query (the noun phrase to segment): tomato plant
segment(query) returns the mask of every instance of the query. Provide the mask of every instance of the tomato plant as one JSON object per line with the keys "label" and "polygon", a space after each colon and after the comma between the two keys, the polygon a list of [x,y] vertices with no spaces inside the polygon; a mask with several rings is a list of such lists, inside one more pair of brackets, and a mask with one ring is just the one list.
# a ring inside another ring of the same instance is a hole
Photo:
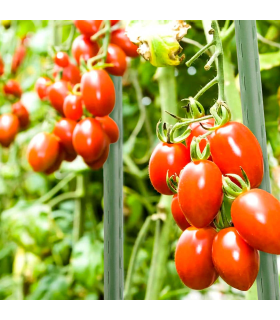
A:
{"label": "tomato plant", "polygon": [[64,100],[68,94],[69,87],[67,82],[63,80],[59,80],[61,81],[57,81],[53,84],[51,86],[48,91],[48,97],[53,107],[61,114],[63,114],[63,106]]}
{"label": "tomato plant", "polygon": [[72,45],[72,54],[78,64],[80,63],[80,59],[82,59],[86,61],[90,58],[95,56],[98,53],[99,49],[98,44],[95,42],[91,42],[86,36],[82,35],[79,35],[74,41]]}
{"label": "tomato plant", "polygon": [[74,149],[72,140],[73,136],[73,133],[76,126],[76,122],[72,120],[64,118],[60,119],[55,125],[53,132],[53,134],[59,138],[67,154],[72,155],[76,155],[76,153]]}
{"label": "tomato plant", "polygon": [[88,37],[90,37],[96,33],[100,27],[102,20],[75,20],[75,25],[79,30],[81,33]]}
{"label": "tomato plant", "polygon": [[137,51],[138,47],[133,43],[130,40],[125,33],[125,30],[123,29],[119,29],[111,33],[111,43],[116,45],[120,47],[125,53],[128,57],[136,57],[138,56],[138,52]]}
{"label": "tomato plant", "polygon": [[66,118],[77,121],[78,120],[80,119],[83,114],[83,111],[82,100],[81,96],[70,94],[64,99],[63,108],[63,112]]}
{"label": "tomato plant", "polygon": [[13,141],[19,129],[20,124],[18,118],[18,117],[13,114],[4,114],[0,116],[0,144],[4,147],[9,147],[10,145]]}
{"label": "tomato plant", "polygon": [[108,63],[112,63],[114,67],[107,67],[106,70],[111,74],[117,76],[123,76],[127,66],[126,59],[126,55],[122,49],[116,45],[112,44],[109,44],[106,62]]}
{"label": "tomato plant", "polygon": [[114,143],[118,141],[119,137],[119,131],[118,127],[116,123],[113,119],[108,116],[103,116],[105,117],[96,117],[95,119],[101,124],[102,128],[108,137],[110,141],[110,143]]}

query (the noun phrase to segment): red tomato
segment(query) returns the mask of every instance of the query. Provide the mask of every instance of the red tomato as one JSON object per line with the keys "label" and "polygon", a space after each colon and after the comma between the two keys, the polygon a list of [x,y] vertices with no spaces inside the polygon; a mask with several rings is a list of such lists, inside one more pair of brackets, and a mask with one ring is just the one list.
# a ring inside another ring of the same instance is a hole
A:
{"label": "red tomato", "polygon": [[11,68],[11,72],[14,73],[16,73],[17,70],[22,63],[25,57],[26,53],[26,49],[24,45],[21,45],[17,47],[13,56]]}
{"label": "red tomato", "polygon": [[260,261],[258,251],[247,244],[239,235],[234,227],[230,227],[222,230],[217,234],[213,242],[212,253],[213,262],[216,270],[224,281],[231,286],[239,290],[246,291],[252,286],[258,274]]}
{"label": "red tomato", "polygon": [[113,26],[119,22],[121,20],[110,20],[111,24],[111,26]]}
{"label": "red tomato", "polygon": [[280,254],[280,203],[276,198],[266,191],[259,189],[253,189],[238,196],[234,201],[231,208],[231,212],[232,220],[236,229],[243,239],[251,246],[256,249],[273,254]]}
{"label": "red tomato", "polygon": [[119,129],[116,123],[113,119],[108,116],[104,116],[106,117],[96,117],[96,120],[101,124],[102,128],[108,137],[110,141],[110,143],[114,143],[118,141],[119,135]]}
{"label": "red tomato", "polygon": [[27,151],[27,158],[29,163],[35,172],[44,172],[50,169],[54,164],[55,166],[60,151],[61,149],[59,139],[55,135],[51,133],[41,132],[34,136],[30,142]]}
{"label": "red tomato", "polygon": [[183,212],[180,207],[179,205],[178,196],[179,195],[175,194],[172,199],[171,206],[171,211],[174,219],[179,228],[183,231],[189,227],[191,226],[186,219]]}
{"label": "red tomato", "polygon": [[90,39],[89,39],[83,35],[79,35],[74,41],[72,45],[72,54],[78,64],[80,63],[80,59],[82,58],[86,61],[92,57],[96,56],[99,50],[98,44],[95,42],[90,41]]}
{"label": "red tomato", "polygon": [[83,114],[82,100],[81,96],[70,94],[65,98],[63,106],[63,111],[66,118],[76,121],[80,119]]}
{"label": "red tomato", "polygon": [[258,187],[262,181],[264,172],[262,150],[256,138],[248,128],[242,124],[237,122],[230,122],[219,128],[209,137],[211,154],[213,160],[218,166],[224,175],[229,173],[233,174],[237,174],[242,177],[240,166],[244,169],[249,179],[252,188]]}
{"label": "red tomato", "polygon": [[0,75],[1,77],[4,73],[4,62],[1,56],[0,57]]}
{"label": "red tomato", "polygon": [[79,30],[81,33],[88,37],[90,37],[96,33],[99,29],[102,22],[102,20],[75,20],[75,25]]}
{"label": "red tomato", "polygon": [[62,119],[58,121],[55,125],[54,129],[53,134],[59,138],[66,152],[71,155],[76,155],[76,153],[74,149],[72,140],[73,136],[73,133],[76,126],[77,122],[69,119],[63,118]]}
{"label": "red tomato", "polygon": [[87,164],[91,169],[96,170],[101,169],[106,161],[108,157],[109,153],[110,146],[110,142],[108,137],[105,138],[106,144],[105,148],[101,156],[96,160],[94,162],[88,163]]}
{"label": "red tomato", "polygon": [[102,154],[106,146],[106,135],[103,130],[100,124],[96,119],[90,118],[86,118],[77,123],[75,129],[73,133],[73,145],[76,152],[84,158],[85,162],[89,163],[93,162],[99,158]]}
{"label": "red tomato", "polygon": [[82,98],[84,102],[86,108],[89,112],[95,116],[103,117],[109,115],[112,111],[114,107],[115,103],[115,90],[114,85],[112,80],[108,74],[105,70],[92,70],[83,74],[81,81],[81,88]]}
{"label": "red tomato", "polygon": [[0,116],[0,144],[4,147],[9,147],[12,142],[14,141],[15,137],[18,132],[19,128],[19,121],[17,117],[13,114],[4,114]]}
{"label": "red tomato", "polygon": [[81,78],[81,76],[79,68],[74,64],[73,64],[70,62],[68,66],[62,69],[56,65],[55,65],[53,73],[53,77],[56,78],[57,74],[62,71],[62,80],[64,80],[71,83],[73,85],[74,85],[80,82]]}
{"label": "red tomato", "polygon": [[[207,131],[201,127],[199,122],[195,122],[190,124],[191,134],[186,138],[185,143],[186,141],[186,146],[190,153],[190,147],[193,137],[197,137],[206,133]],[[208,119],[200,122],[206,127],[213,127],[214,125],[214,119],[212,118],[210,119]],[[201,152],[203,151],[206,145],[206,141],[204,138],[200,143],[200,148]],[[212,160],[211,156],[210,158],[209,156],[208,160]]]}
{"label": "red tomato", "polygon": [[172,144],[164,143],[160,142],[156,147],[153,152],[150,159],[149,166],[149,174],[151,182],[153,186],[159,193],[167,195],[172,195],[171,191],[168,187],[166,183],[166,176],[168,171],[169,177],[176,174],[179,176],[180,172],[190,161],[190,155],[187,151],[186,147],[180,143]]}
{"label": "red tomato", "polygon": [[48,92],[48,95],[50,102],[55,109],[62,114],[63,114],[63,106],[64,100],[68,94],[68,84],[66,81],[62,80],[60,80],[51,85],[51,86]]}
{"label": "red tomato", "polygon": [[29,113],[24,105],[23,105],[21,101],[18,102],[12,105],[12,110],[13,114],[17,116],[20,124],[20,126],[23,130],[24,129],[28,127],[30,121],[29,120]]}
{"label": "red tomato", "polygon": [[108,49],[107,57],[106,61],[107,63],[111,63],[115,66],[106,68],[107,71],[111,74],[117,76],[123,76],[124,73],[126,69],[127,64],[126,61],[126,56],[124,52],[121,48],[116,45],[112,44],[109,44]]}
{"label": "red tomato", "polygon": [[69,57],[67,53],[65,52],[59,51],[61,52],[57,52],[54,59],[55,64],[59,66],[60,67],[64,68],[68,66],[69,64]]}
{"label": "red tomato", "polygon": [[8,80],[6,84],[5,84],[3,89],[5,94],[10,95],[14,95],[16,97],[21,97],[22,93],[22,90],[19,83],[15,80],[9,79],[11,80]]}
{"label": "red tomato", "polygon": [[119,29],[117,30],[112,32],[111,34],[111,38],[110,42],[118,46],[124,51],[127,56],[132,57],[137,57],[138,55],[137,51],[138,47],[133,43],[130,40],[125,33],[125,30],[123,29]]}
{"label": "red tomato", "polygon": [[48,92],[52,83],[50,79],[45,77],[42,77],[38,78],[35,85],[35,89],[38,95],[41,100],[45,100],[48,96]]}
{"label": "red tomato", "polygon": [[66,153],[62,143],[59,140],[59,149],[58,154],[55,161],[53,165],[48,168],[44,173],[49,174],[47,175],[51,174],[59,169],[64,159],[65,159]]}
{"label": "red tomato", "polygon": [[203,160],[199,161],[191,162],[181,171],[178,187],[178,197],[180,206],[186,218],[190,224],[198,228],[206,227],[211,223],[217,214],[222,203],[223,198],[222,183],[222,175],[216,164],[208,160]]}
{"label": "red tomato", "polygon": [[178,274],[183,283],[191,289],[200,290],[204,289],[212,285],[218,277],[218,274],[215,269],[212,260],[212,243],[217,233],[214,228],[209,227],[198,229],[194,227],[188,227],[182,234],[178,241],[175,253],[175,263]]}

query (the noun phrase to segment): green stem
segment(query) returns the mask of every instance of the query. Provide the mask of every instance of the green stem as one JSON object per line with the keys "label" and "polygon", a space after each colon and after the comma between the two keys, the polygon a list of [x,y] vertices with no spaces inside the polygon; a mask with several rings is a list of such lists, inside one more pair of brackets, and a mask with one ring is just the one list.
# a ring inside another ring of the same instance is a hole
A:
{"label": "green stem", "polygon": [[[200,49],[201,49],[205,47],[198,42],[192,39],[188,38],[183,38],[181,41],[185,43],[191,44],[199,48]],[[210,54],[209,50],[205,51],[206,54],[210,56],[211,56],[211,52]]]}
{"label": "green stem", "polygon": [[196,60],[206,51],[212,46],[215,45],[215,41],[212,42],[207,44],[200,50],[189,60],[186,63],[187,66],[190,67],[192,63]]}
{"label": "green stem", "polygon": [[195,95],[194,99],[197,100],[209,89],[214,85],[217,83],[218,83],[218,78],[217,76],[208,83]]}
{"label": "green stem", "polygon": [[79,195],[77,195],[76,191],[72,191],[72,192],[63,193],[54,198],[48,202],[48,205],[52,208],[54,207],[61,202],[62,202],[69,199],[74,199],[79,197]]}
{"label": "green stem", "polygon": [[131,293],[132,285],[132,279],[136,264],[137,255],[140,248],[146,236],[150,226],[151,220],[151,216],[147,217],[142,227],[139,232],[134,245],[130,259],[127,274],[125,285],[124,294],[124,296],[126,300],[130,300],[132,296],[132,291]]}

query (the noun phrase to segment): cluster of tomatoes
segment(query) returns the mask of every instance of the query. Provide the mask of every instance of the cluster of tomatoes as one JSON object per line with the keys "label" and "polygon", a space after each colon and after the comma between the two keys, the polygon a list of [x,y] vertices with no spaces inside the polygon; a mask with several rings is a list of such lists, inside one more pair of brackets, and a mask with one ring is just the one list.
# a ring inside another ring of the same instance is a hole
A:
{"label": "cluster of tomatoes", "polygon": [[[37,80],[35,88],[41,100],[48,100],[52,106],[62,118],[56,123],[52,133],[39,133],[30,142],[27,154],[28,160],[34,171],[43,172],[48,174],[58,170],[63,160],[72,161],[79,155],[83,158],[85,163],[92,169],[96,170],[101,168],[107,159],[109,152],[109,145],[116,142],[119,137],[119,128],[113,119],[109,117],[115,105],[115,90],[113,82],[109,74],[116,76],[123,76],[127,66],[126,57],[137,57],[137,47],[126,36],[123,29],[110,30],[110,40],[108,46],[104,50],[104,22],[100,20],[76,20],[75,25],[81,34],[75,38],[72,44],[72,56],[76,63],[71,62],[69,55],[65,52],[56,52],[53,58],[54,66],[53,76],[57,80],[53,81],[46,77],[42,77]],[[98,57],[103,55],[107,49],[106,60],[98,63]],[[117,27],[120,20],[110,20],[111,27]],[[91,38],[100,31],[100,38],[94,39]]]}
{"label": "cluster of tomatoes", "polygon": [[[9,101],[12,102],[11,109],[11,113],[5,113],[0,116],[0,145],[4,147],[9,147],[14,140],[18,132],[27,128],[30,122],[29,117],[29,112],[20,99],[22,94],[22,90],[20,85],[18,81],[14,79],[7,79],[9,80],[4,80],[3,91],[4,94]],[[11,75],[15,75],[15,74],[22,63],[26,54],[26,47],[23,39],[20,44],[16,49],[13,56],[12,60],[11,69],[7,74]],[[3,60],[0,55],[0,78],[5,74],[5,65]]]}
{"label": "cluster of tomatoes", "polygon": [[[240,123],[231,121],[217,125],[211,116],[207,116],[200,119],[189,119],[188,125],[189,135],[183,143],[160,142],[152,153],[149,165],[149,171],[151,183],[158,192],[165,195],[173,195],[171,209],[174,219],[183,232],[177,244],[175,255],[175,263],[178,274],[185,285],[193,289],[201,290],[210,286],[216,281],[219,276],[232,287],[245,291],[251,287],[257,276],[260,262],[258,250],[273,254],[280,254],[280,202],[268,192],[257,188],[262,182],[264,171],[263,159],[261,147],[253,134],[247,127]],[[228,217],[223,204],[227,199],[231,205]]]}

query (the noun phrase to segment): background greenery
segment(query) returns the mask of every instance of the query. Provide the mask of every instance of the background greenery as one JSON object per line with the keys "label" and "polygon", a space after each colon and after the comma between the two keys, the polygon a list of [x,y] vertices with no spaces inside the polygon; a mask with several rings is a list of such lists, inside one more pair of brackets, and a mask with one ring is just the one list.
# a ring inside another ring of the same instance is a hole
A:
{"label": "background greenery", "polygon": [[[56,39],[56,43],[63,43],[69,51],[72,38],[78,35],[77,31],[71,35],[71,21],[61,21],[26,21],[12,21],[8,29],[2,24],[0,28],[0,53],[9,69],[13,54],[22,37],[27,36],[27,54],[16,75],[6,75],[18,79],[24,91],[22,101],[30,112],[31,122],[29,129],[17,135],[15,143],[8,149],[0,148],[0,210],[1,214],[0,235],[0,299],[103,299],[103,194],[102,171],[89,171],[78,157],[73,163],[64,163],[59,171],[49,176],[33,172],[26,161],[26,148],[30,140],[37,132],[52,130],[57,115],[47,102],[41,102],[34,91],[34,84],[39,76],[51,71],[53,66],[48,55],[49,45]],[[147,283],[160,287],[157,299],[256,299],[256,285],[246,294],[231,288],[220,280],[209,289],[197,292],[184,287],[176,272],[174,262],[174,250],[181,231],[173,223],[167,239],[163,244],[158,240],[165,228],[158,204],[160,197],[151,186],[148,175],[148,163],[151,152],[157,142],[155,131],[156,123],[161,116],[159,88],[157,80],[159,71],[144,60],[138,58],[130,61],[128,69],[123,79],[124,167],[124,267],[126,275],[136,239],[142,240],[135,262],[135,268],[130,278],[127,298],[144,299],[147,294]],[[280,177],[279,160],[280,154],[279,109],[277,91],[280,84],[280,21],[265,21],[257,21],[264,103],[273,194],[279,199]],[[178,115],[184,115],[181,99],[194,95],[204,85],[215,76],[215,67],[207,72],[203,68],[208,58],[205,54],[189,69],[184,64],[174,69],[176,83]],[[229,105],[236,119],[240,120],[240,100],[235,41],[233,32],[224,44],[226,93]],[[186,37],[203,45],[206,40],[202,21],[188,21],[192,27]],[[159,244],[158,250],[166,253],[165,261],[155,273],[149,274],[155,244]],[[6,79],[2,77],[0,85],[0,113],[9,112],[11,103],[3,96],[2,86]],[[213,105],[217,88],[213,87],[200,100],[206,109]],[[184,53],[188,59],[198,51],[197,43],[192,44],[183,42]],[[82,198],[76,188],[85,190]],[[161,275],[159,284],[156,275],[157,271]],[[224,27],[225,21],[220,21],[220,27]]]}

